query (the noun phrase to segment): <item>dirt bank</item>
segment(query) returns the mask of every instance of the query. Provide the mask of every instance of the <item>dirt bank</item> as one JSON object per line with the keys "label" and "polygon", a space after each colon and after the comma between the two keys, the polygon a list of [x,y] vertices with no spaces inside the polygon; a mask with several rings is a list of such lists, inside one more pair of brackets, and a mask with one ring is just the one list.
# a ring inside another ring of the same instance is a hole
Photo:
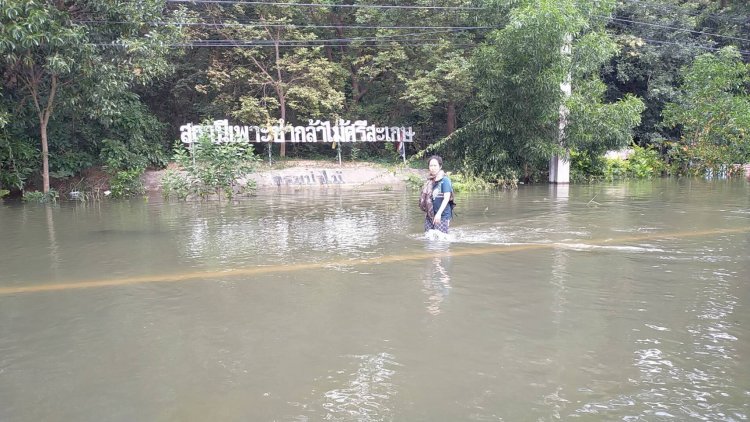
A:
{"label": "dirt bank", "polygon": [[[402,188],[406,186],[405,182],[411,175],[421,178],[425,178],[427,174],[426,170],[390,167],[372,163],[345,162],[340,165],[336,162],[305,160],[289,160],[272,165],[262,164],[248,178],[255,181],[259,189],[286,187],[298,188],[303,187],[315,188],[336,187],[365,187],[369,186],[380,187]],[[142,177],[146,191],[161,191],[161,178],[165,170],[156,171],[146,171]]]}

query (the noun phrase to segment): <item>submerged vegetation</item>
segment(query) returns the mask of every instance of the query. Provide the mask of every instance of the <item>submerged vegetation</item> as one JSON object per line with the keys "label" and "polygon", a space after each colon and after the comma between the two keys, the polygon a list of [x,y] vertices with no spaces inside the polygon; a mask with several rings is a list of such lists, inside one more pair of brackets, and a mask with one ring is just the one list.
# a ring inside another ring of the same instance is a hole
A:
{"label": "submerged vegetation", "polygon": [[[254,149],[229,146],[195,161],[175,140],[183,123],[225,118],[241,124],[261,126],[280,119],[294,125],[312,120],[362,119],[381,126],[412,126],[416,140],[407,146],[408,157],[439,153],[451,164],[457,187],[469,190],[546,181],[550,157],[570,155],[574,182],[677,175],[734,174],[750,159],[750,26],[742,24],[750,14],[750,4],[741,0],[665,0],[658,5],[628,1],[521,0],[441,1],[395,9],[368,2],[368,8],[342,7],[327,2],[262,4],[250,2],[217,3],[146,0],[140,2],[0,0],[0,189],[15,197],[56,188],[64,198],[87,188],[89,197],[100,197],[105,189],[115,198],[141,194],[144,170],[165,168],[171,156],[180,167],[164,179],[170,195],[182,198],[237,194],[244,164],[234,158],[271,154],[274,160],[289,157],[373,161],[400,165],[393,143],[329,144],[268,144]],[[604,159],[605,151],[634,148],[628,160]],[[108,186],[85,178],[91,167],[104,170]],[[199,146],[194,153],[209,154],[209,148]]]}
{"label": "submerged vegetation", "polygon": [[46,203],[55,203],[60,198],[58,193],[55,189],[51,189],[47,192],[31,191],[24,192],[23,197],[23,201],[27,202]]}

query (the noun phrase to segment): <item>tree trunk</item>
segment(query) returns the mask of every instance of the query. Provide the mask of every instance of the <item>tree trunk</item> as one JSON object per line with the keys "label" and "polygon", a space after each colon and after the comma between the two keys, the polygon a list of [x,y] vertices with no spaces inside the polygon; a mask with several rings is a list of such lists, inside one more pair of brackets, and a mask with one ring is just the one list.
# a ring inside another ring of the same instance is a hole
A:
{"label": "tree trunk", "polygon": [[455,131],[456,127],[456,105],[454,101],[449,101],[447,105],[447,131],[446,135],[450,135]]}
{"label": "tree trunk", "polygon": [[26,82],[27,86],[29,87],[34,104],[37,111],[40,124],[40,133],[42,145],[42,149],[43,171],[42,175],[43,179],[43,193],[48,193],[50,189],[49,176],[49,154],[47,130],[49,120],[53,111],[54,99],[56,94],[58,79],[56,74],[52,74],[50,80],[50,87],[45,106],[42,109],[41,100],[41,96],[39,90],[41,83],[41,72],[36,72],[32,69],[29,73],[29,77]]}
{"label": "tree trunk", "polygon": [[45,118],[40,121],[40,127],[42,147],[43,173],[43,191],[45,194],[49,192],[50,188],[49,175],[49,154],[48,149],[47,126],[47,122]]}
{"label": "tree trunk", "polygon": [[[276,89],[279,101],[281,118],[281,124],[286,125],[285,91],[283,85],[282,86],[283,77],[280,64],[280,38],[281,38],[279,30],[277,30],[277,36],[274,40],[276,69],[277,77]],[[282,138],[280,146],[280,158],[285,158],[286,154],[285,136],[283,134],[283,127],[281,128],[282,134]]]}
{"label": "tree trunk", "polygon": [[353,69],[351,75],[352,100],[350,110],[356,110],[359,100],[360,96],[359,95],[359,82]]}
{"label": "tree trunk", "polygon": [[524,163],[524,177],[523,179],[525,184],[531,183],[530,182],[530,174],[529,165],[528,163]]}

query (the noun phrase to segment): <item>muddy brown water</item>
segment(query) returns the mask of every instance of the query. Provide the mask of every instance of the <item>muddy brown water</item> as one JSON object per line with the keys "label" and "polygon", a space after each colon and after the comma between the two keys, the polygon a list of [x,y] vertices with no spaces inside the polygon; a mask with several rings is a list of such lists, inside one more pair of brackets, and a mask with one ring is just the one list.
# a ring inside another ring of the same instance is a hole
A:
{"label": "muddy brown water", "polygon": [[236,203],[164,203],[160,198],[88,204],[64,203],[51,207],[5,202],[0,207],[0,421],[355,421],[684,420],[745,421],[750,413],[750,184],[744,180],[715,182],[660,180],[607,185],[558,187],[533,185],[512,192],[459,194],[451,241],[425,241],[415,192],[395,190],[309,189],[267,190]]}

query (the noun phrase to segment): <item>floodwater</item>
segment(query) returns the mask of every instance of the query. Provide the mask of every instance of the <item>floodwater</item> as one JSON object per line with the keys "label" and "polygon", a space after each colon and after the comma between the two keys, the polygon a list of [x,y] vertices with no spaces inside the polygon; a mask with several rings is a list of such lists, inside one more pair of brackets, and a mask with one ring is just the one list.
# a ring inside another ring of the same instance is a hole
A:
{"label": "floodwater", "polygon": [[486,421],[611,420],[634,421],[746,421],[750,415],[750,185],[745,181],[662,180],[624,184],[559,187],[543,185],[496,193],[459,193],[451,241],[425,241],[415,192],[337,189],[263,192],[233,204],[164,203],[159,199],[87,204],[65,203],[50,207],[5,202],[0,211],[0,421]]}

